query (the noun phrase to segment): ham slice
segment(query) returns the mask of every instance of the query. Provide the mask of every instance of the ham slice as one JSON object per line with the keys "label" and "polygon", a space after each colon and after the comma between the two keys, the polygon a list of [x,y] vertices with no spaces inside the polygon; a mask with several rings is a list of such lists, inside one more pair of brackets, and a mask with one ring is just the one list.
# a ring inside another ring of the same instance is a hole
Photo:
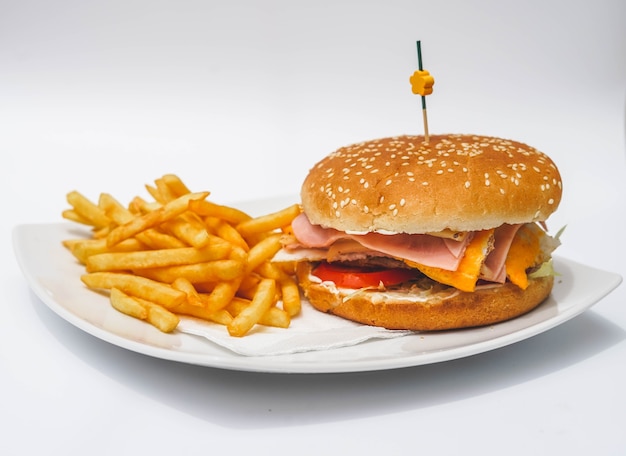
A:
{"label": "ham slice", "polygon": [[494,233],[494,247],[485,260],[481,269],[481,279],[493,282],[504,283],[507,277],[505,263],[508,252],[515,236],[522,224],[511,225],[505,224],[496,229]]}
{"label": "ham slice", "polygon": [[304,248],[324,248],[328,247],[336,241],[343,237],[345,238],[350,237],[346,235],[346,233],[330,228],[325,228],[319,225],[313,225],[305,214],[301,212],[292,222],[292,228],[294,235]]}
{"label": "ham slice", "polygon": [[338,240],[349,239],[357,242],[368,249],[394,257],[429,266],[450,270],[456,270],[462,258],[471,236],[465,236],[463,240],[459,241],[423,234],[386,234],[378,233],[352,234],[311,224],[306,214],[300,214],[292,223],[293,234],[303,248],[327,248]]}
{"label": "ham slice", "polygon": [[[361,258],[379,255],[388,256],[429,267],[452,271],[457,271],[469,244],[474,237],[474,233],[470,233],[458,240],[423,234],[397,234],[369,233],[359,234],[342,232],[334,229],[311,224],[305,214],[300,214],[292,223],[293,234],[297,242],[284,248],[286,258],[296,258],[303,252],[307,258],[342,260],[348,258]],[[494,230],[492,240],[480,270],[479,279],[502,284],[507,280],[506,261],[509,250],[522,224],[504,224]]]}

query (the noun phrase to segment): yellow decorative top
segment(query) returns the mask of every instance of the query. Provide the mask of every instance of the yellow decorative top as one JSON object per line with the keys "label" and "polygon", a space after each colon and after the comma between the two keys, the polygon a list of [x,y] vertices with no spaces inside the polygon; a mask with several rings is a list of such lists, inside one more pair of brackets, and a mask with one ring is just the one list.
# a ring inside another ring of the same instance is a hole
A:
{"label": "yellow decorative top", "polygon": [[409,79],[412,88],[412,92],[419,95],[424,96],[431,94],[433,91],[434,79],[427,70],[416,70],[413,74]]}

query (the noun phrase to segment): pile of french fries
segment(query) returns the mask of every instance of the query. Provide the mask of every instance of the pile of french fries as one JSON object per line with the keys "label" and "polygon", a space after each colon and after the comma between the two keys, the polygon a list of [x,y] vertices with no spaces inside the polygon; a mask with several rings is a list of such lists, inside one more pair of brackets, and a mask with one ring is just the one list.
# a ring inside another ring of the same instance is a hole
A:
{"label": "pile of french fries", "polygon": [[300,292],[292,266],[272,263],[271,259],[281,247],[281,236],[288,231],[292,220],[302,211],[298,203],[275,212],[254,218],[235,207],[217,204],[208,200],[209,192],[192,192],[177,175],[167,174],[155,180],[153,185],[145,185],[151,200],[135,196],[126,207],[108,193],[101,193],[95,203],[76,190],[67,193],[67,201],[71,207],[61,213],[65,219],[91,227],[92,237],[64,240],[63,244],[87,270],[80,278],[87,287],[108,294],[112,306],[123,313],[148,322],[163,332],[172,332],[178,325],[182,314],[224,325],[232,337],[243,337],[257,324],[285,328],[290,325],[291,319],[301,312]]}

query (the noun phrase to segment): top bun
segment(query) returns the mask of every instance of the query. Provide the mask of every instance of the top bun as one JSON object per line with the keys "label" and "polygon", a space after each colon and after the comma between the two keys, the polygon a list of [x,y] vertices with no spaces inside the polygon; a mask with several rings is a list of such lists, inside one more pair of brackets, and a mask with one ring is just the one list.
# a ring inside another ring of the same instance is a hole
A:
{"label": "top bun", "polygon": [[505,223],[514,224],[546,220],[558,207],[562,193],[561,177],[553,161],[545,154],[525,144],[501,138],[462,134],[431,135],[426,145],[423,136],[400,136],[372,140],[340,148],[323,159],[311,169],[301,188],[302,207],[312,223],[349,232],[434,233],[447,230],[472,231],[493,228]]}

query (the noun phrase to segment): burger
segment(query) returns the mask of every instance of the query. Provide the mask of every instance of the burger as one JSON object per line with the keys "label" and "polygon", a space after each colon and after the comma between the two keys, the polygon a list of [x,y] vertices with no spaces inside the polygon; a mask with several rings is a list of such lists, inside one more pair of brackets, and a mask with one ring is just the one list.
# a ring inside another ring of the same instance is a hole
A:
{"label": "burger", "polygon": [[454,329],[487,325],[515,318],[535,308],[550,295],[554,282],[551,254],[559,244],[558,236],[548,235],[545,222],[558,207],[562,193],[561,177],[556,165],[547,155],[523,143],[496,137],[461,134],[431,135],[428,142],[421,136],[400,136],[377,139],[343,147],[328,155],[311,168],[301,187],[302,213],[294,220],[275,261],[295,261],[299,285],[315,309],[364,324],[388,328],[427,331]]}

